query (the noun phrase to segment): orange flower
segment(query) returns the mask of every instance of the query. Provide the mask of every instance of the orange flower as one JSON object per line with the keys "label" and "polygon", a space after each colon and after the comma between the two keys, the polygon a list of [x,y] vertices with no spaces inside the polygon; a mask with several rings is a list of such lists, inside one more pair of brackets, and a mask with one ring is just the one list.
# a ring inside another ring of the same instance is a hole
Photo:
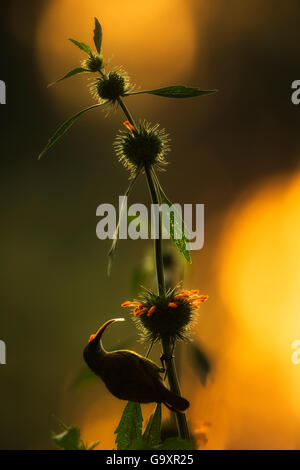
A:
{"label": "orange flower", "polygon": [[134,133],[135,129],[135,128],[128,120],[124,122],[123,125],[129,130],[133,133]]}

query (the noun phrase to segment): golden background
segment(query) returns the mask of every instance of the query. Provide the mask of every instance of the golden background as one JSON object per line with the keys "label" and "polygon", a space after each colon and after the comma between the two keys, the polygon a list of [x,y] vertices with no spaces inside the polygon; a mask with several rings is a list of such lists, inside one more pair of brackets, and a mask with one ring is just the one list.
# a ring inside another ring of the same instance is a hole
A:
{"label": "golden background", "polygon": [[[121,314],[120,303],[131,296],[131,277],[140,260],[151,246],[150,242],[121,241],[111,280],[106,278],[106,254],[110,244],[96,239],[96,207],[103,202],[115,203],[127,186],[127,175],[116,160],[111,144],[124,119],[119,110],[106,117],[96,110],[83,117],[57,146],[39,162],[36,157],[58,124],[80,109],[93,103],[86,77],[74,77],[48,90],[45,86],[79,63],[85,57],[66,39],[70,37],[92,44],[93,16],[99,17],[103,27],[103,52],[111,66],[124,65],[139,90],[180,83],[204,88],[219,88],[218,94],[193,100],[166,100],[157,97],[139,96],[129,98],[127,103],[135,116],[159,123],[172,135],[169,171],[160,177],[172,202],[205,204],[205,248],[193,254],[193,264],[188,276],[190,288],[199,288],[211,298],[201,309],[194,337],[210,358],[212,366],[207,385],[202,387],[183,347],[185,366],[181,376],[183,393],[192,402],[188,414],[194,432],[206,431],[208,440],[203,449],[300,449],[300,366],[292,363],[292,342],[300,337],[300,232],[299,109],[291,103],[291,82],[299,78],[299,2],[295,0],[264,2],[259,1],[155,0],[151,2],[110,0],[32,0],[28,2],[12,0],[4,8],[2,33],[6,46],[1,79],[6,80],[8,105],[1,108],[1,130],[4,147],[1,176],[2,202],[2,280],[0,338],[7,343],[7,365],[0,368],[1,412],[0,447],[4,449],[28,449],[51,448],[50,429],[58,429],[52,413],[71,425],[80,425],[85,440],[100,440],[100,449],[110,449],[114,444],[114,432],[124,404],[108,394],[100,383],[75,392],[69,387],[82,364],[81,354],[88,337],[104,320]],[[106,336],[106,348],[136,334],[129,320],[125,325],[116,325]],[[131,201],[148,201],[142,178],[132,195]],[[133,341],[131,347],[143,351],[143,347]],[[145,415],[152,411],[152,405],[146,405]]]}

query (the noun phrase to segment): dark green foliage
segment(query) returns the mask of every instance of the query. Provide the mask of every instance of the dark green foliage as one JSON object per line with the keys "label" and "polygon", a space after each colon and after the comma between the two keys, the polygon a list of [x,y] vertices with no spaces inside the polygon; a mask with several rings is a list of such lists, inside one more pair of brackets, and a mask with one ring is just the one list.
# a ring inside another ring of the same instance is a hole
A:
{"label": "dark green foliage", "polygon": [[102,41],[102,28],[100,23],[98,19],[96,18],[95,17],[95,21],[94,38],[94,42],[98,53],[100,56],[101,51]]}
{"label": "dark green foliage", "polygon": [[142,437],[142,428],[143,418],[141,410],[141,407],[139,403],[128,402],[124,410],[120,421],[115,433],[117,435],[116,439],[117,449],[120,450],[124,450],[128,449],[130,445],[133,441],[138,440]]}
{"label": "dark green foliage", "polygon": [[[170,236],[172,240],[175,244],[178,249],[184,256],[187,262],[192,263],[190,253],[187,247],[188,245],[188,240],[186,236],[188,231],[180,215],[176,209],[174,211],[175,214],[171,214],[170,221],[170,227],[166,225],[164,226],[168,231],[170,228]],[[159,186],[160,195],[161,199],[161,203],[166,204],[169,208],[173,205],[166,196],[160,185]],[[175,235],[178,233],[181,233],[181,238],[179,238]],[[165,218],[163,217],[163,223],[165,222]]]}
{"label": "dark green foliage", "polygon": [[118,450],[190,450],[194,449],[193,445],[188,441],[175,437],[168,438],[163,442],[161,442],[161,405],[158,404],[154,412],[151,416],[145,430],[144,434],[142,436],[142,425],[143,419],[140,405],[136,403],[128,402],[123,413],[117,429],[115,432],[117,435],[116,442]]}
{"label": "dark green foliage", "polygon": [[135,92],[130,93],[131,95],[136,94],[149,94],[169,98],[191,98],[211,94],[217,92],[217,90],[200,90],[199,88],[183,86],[184,85],[177,85],[151,90]]}
{"label": "dark green foliage", "polygon": [[158,451],[159,450],[195,450],[194,446],[191,442],[184,439],[182,439],[178,437],[172,437],[174,438],[169,438],[160,445],[156,447]]}
{"label": "dark green foliage", "polygon": [[150,417],[147,426],[143,435],[143,439],[148,445],[153,446],[159,445],[161,442],[161,421],[162,419],[161,404],[157,404],[154,412]]}
{"label": "dark green foliage", "polygon": [[70,38],[69,40],[80,49],[84,52],[91,56],[92,56],[92,51],[90,47],[84,43],[83,42],[79,42],[75,40]]}
{"label": "dark green foliage", "polygon": [[53,82],[48,85],[48,88],[54,85],[55,84],[60,82],[75,75],[77,75],[83,73],[89,72],[90,70],[85,69],[87,68],[80,67],[72,70],[66,74],[61,78]]}
{"label": "dark green foliage", "polygon": [[63,450],[92,450],[99,445],[99,441],[92,442],[90,445],[86,445],[81,439],[80,434],[80,429],[76,427],[69,427],[65,425],[65,424],[58,420],[58,422],[63,431],[58,434],[52,433],[52,439],[57,447]]}
{"label": "dark green foliage", "polygon": [[58,140],[66,133],[79,117],[85,113],[90,110],[98,107],[102,105],[101,104],[97,104],[90,107],[80,111],[80,112],[70,118],[64,123],[60,126],[54,134],[49,140],[46,146],[42,152],[40,154],[38,158],[39,159],[55,144],[57,140]]}

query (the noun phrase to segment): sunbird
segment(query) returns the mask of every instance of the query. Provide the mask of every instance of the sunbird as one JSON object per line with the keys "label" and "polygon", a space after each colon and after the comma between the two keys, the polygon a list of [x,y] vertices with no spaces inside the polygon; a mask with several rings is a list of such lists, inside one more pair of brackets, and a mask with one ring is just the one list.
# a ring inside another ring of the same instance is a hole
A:
{"label": "sunbird", "polygon": [[104,332],[108,326],[118,321],[124,321],[124,318],[116,318],[108,321],[101,326],[96,334],[91,335],[83,353],[84,360],[88,366],[104,383],[109,391],[116,397],[120,399],[140,403],[162,403],[171,410],[183,412],[189,407],[189,402],[184,398],[174,393],[164,386],[161,374],[164,373],[164,368],[160,367],[149,359],[144,357],[137,353],[129,350],[120,350],[108,352],[104,349],[102,342],[102,337]]}

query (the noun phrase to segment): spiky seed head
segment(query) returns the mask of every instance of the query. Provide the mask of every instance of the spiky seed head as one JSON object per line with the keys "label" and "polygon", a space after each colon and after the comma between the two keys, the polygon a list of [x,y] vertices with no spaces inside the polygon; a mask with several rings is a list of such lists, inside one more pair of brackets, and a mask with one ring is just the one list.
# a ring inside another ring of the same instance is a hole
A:
{"label": "spiky seed head", "polygon": [[141,334],[143,340],[148,341],[169,340],[167,341],[184,340],[189,339],[189,332],[196,316],[196,313],[201,303],[207,300],[207,295],[199,295],[199,291],[180,291],[176,288],[168,291],[165,296],[157,295],[150,290],[146,290],[137,302],[125,302],[122,307],[133,307],[133,317]]}
{"label": "spiky seed head", "polygon": [[130,85],[129,78],[126,72],[120,70],[116,71],[111,71],[108,75],[97,79],[95,83],[92,86],[91,90],[93,95],[101,102],[114,104],[119,98],[124,96],[131,89]]}
{"label": "spiky seed head", "polygon": [[170,150],[168,143],[169,139],[164,129],[159,129],[159,125],[157,124],[153,126],[149,122],[143,121],[135,129],[120,131],[114,143],[116,154],[120,162],[134,175],[137,169],[142,165],[156,166],[161,169],[166,164],[165,157],[166,153]]}
{"label": "spiky seed head", "polygon": [[91,72],[96,72],[101,70],[103,66],[103,57],[101,53],[100,55],[96,54],[98,55],[93,55],[91,56],[87,59],[82,62],[82,65],[83,67]]}

